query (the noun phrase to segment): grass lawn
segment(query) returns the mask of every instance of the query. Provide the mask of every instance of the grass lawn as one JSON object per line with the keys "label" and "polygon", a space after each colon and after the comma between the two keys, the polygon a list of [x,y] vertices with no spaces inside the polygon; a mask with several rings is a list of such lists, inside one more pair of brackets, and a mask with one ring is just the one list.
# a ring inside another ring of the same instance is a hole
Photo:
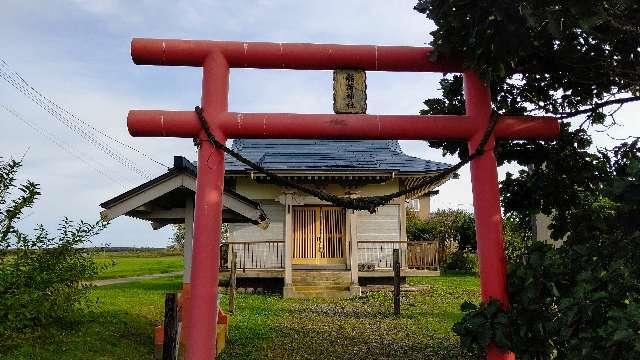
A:
{"label": "grass lawn", "polygon": [[106,279],[126,277],[153,274],[175,272],[183,270],[183,256],[151,256],[141,257],[135,254],[127,255],[116,255],[108,253],[96,257],[98,264],[116,264],[99,273],[98,279]]}
{"label": "grass lawn", "polygon": [[241,295],[236,307],[236,314],[232,316],[228,344],[220,359],[347,359],[352,360],[371,359],[466,359],[471,357],[460,354],[457,337],[451,332],[451,327],[460,317],[459,305],[465,300],[479,300],[479,280],[471,276],[415,278],[409,284],[424,286],[417,292],[403,293],[401,314],[398,318],[392,314],[393,302],[391,292],[378,292],[347,300],[305,300],[291,299],[285,300],[272,296]]}
{"label": "grass lawn", "polygon": [[34,332],[25,336],[21,334],[12,339],[4,340],[0,339],[0,359],[13,360],[41,359],[46,360],[109,359],[153,359],[153,327],[162,322],[165,292],[178,290],[181,285],[181,278],[162,278],[132,283],[114,285],[96,288],[91,299],[96,302],[94,309],[84,319]]}
{"label": "grass lawn", "polygon": [[[478,279],[470,276],[445,276],[438,278],[419,278],[410,280],[420,291],[403,293],[401,317],[392,316],[392,296],[387,292],[370,293],[360,297],[342,300],[318,300],[282,299],[276,296],[244,294],[238,294],[236,313],[232,316],[227,347],[219,359],[369,359],[468,359],[459,352],[457,339],[451,332],[451,326],[460,317],[459,304],[465,300],[479,299]],[[96,310],[85,320],[44,330],[4,342],[4,346],[0,348],[0,358],[13,360],[32,359],[152,359],[152,327],[161,323],[164,293],[180,288],[180,278],[162,278],[126,284],[113,285],[99,288],[92,295],[97,302]],[[222,307],[227,308],[227,296],[222,296]]]}

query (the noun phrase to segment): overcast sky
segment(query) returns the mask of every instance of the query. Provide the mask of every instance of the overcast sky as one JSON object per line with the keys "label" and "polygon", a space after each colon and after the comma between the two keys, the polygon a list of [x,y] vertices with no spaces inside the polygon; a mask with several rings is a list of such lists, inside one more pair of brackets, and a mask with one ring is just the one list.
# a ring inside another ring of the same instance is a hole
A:
{"label": "overcast sky", "polygon": [[[186,139],[131,138],[127,133],[125,119],[128,109],[191,109],[200,102],[201,68],[135,66],[130,59],[130,41],[132,37],[154,37],[229,40],[398,45],[426,45],[430,40],[428,33],[433,25],[412,9],[415,1],[370,0],[364,1],[123,1],[113,0],[44,1],[4,0],[0,17],[0,56],[12,71],[19,72],[29,84],[85,122],[121,141],[142,150],[161,162],[171,164],[173,155],[196,156],[191,141]],[[0,79],[0,105],[7,106],[68,149],[71,155],[0,107],[0,157],[25,157],[20,178],[40,182],[43,196],[20,225],[27,230],[40,222],[53,229],[63,216],[90,221],[97,220],[101,202],[145,181],[142,177],[110,158],[87,141]],[[230,111],[328,113],[332,111],[332,74],[324,71],[231,70]],[[368,112],[375,114],[416,114],[425,98],[436,96],[439,75],[368,72]],[[114,221],[104,234],[95,240],[95,245],[132,246],[165,246],[170,235],[169,229],[154,231],[143,221],[122,217]],[[461,178],[443,185],[431,204],[436,208],[453,207],[471,209],[471,190],[468,167],[460,171]],[[166,169],[102,137],[102,141],[135,162],[135,166],[155,177]],[[441,156],[439,151],[426,148],[425,142],[403,141],[401,146],[408,154],[432,160],[454,163],[456,159]],[[618,137],[640,132],[639,125],[625,125],[613,131]],[[621,118],[629,124],[640,107],[624,108]],[[598,135],[599,144],[609,145],[614,142],[603,135]],[[500,169],[501,176],[508,169]]]}

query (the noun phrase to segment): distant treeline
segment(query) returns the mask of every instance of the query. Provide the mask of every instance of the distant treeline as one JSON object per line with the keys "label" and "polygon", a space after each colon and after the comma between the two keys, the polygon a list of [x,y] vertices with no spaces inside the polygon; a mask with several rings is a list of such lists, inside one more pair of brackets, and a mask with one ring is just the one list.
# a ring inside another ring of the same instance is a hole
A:
{"label": "distant treeline", "polygon": [[163,248],[139,247],[92,247],[86,249],[100,256],[113,257],[127,257],[131,256],[136,257],[154,257],[171,256],[182,255],[180,252],[173,249]]}
{"label": "distant treeline", "polygon": [[108,252],[163,252],[168,250],[165,248],[140,247],[139,247],[87,247],[84,249],[90,250]]}
{"label": "distant treeline", "polygon": [[[172,249],[164,248],[138,247],[83,247],[83,249],[96,254],[103,254],[118,255],[155,256],[164,256],[181,255],[181,253]],[[2,249],[3,254],[11,256],[22,249],[11,248],[7,249]],[[43,249],[38,249],[41,251],[49,251],[48,247]]]}

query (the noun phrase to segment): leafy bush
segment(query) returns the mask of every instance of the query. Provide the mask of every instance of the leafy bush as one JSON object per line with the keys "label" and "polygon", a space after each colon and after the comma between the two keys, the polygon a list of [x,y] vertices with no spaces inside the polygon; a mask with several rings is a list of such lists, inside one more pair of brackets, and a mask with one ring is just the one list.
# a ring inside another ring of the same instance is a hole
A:
{"label": "leafy bush", "polygon": [[[437,241],[439,245],[439,257],[440,265],[447,269],[464,271],[473,264],[464,261],[469,257],[464,254],[471,252],[475,252],[476,245],[475,240],[474,216],[468,211],[457,209],[447,209],[445,210],[438,210],[431,214],[428,218],[424,219],[419,218],[412,211],[407,211],[407,238],[411,241]],[[456,262],[448,265],[451,260],[452,256],[459,252],[454,260]],[[460,264],[463,268],[459,269],[455,268],[455,264]]]}
{"label": "leafy bush", "polygon": [[445,270],[450,271],[458,271],[466,273],[478,273],[478,263],[477,256],[475,252],[467,251],[454,251],[450,256],[447,261],[444,265]]}
{"label": "leafy bush", "polygon": [[527,248],[533,239],[533,234],[530,227],[530,221],[525,223],[511,214],[507,214],[503,220],[503,230],[505,246],[505,254],[508,262],[521,262],[526,256]]}
{"label": "leafy bush", "polygon": [[474,218],[470,212],[459,209],[446,209],[434,211],[427,219],[418,218],[413,212],[408,212],[407,217],[407,236],[409,240],[424,241],[438,241],[444,243],[454,244],[457,249],[464,250],[472,250],[476,248],[475,237]]}
{"label": "leafy bush", "polygon": [[610,159],[608,154],[600,154],[601,160],[608,163],[608,175],[593,186],[600,189],[596,193],[573,189],[576,200],[568,214],[560,214],[557,221],[565,221],[566,232],[557,234],[565,237],[564,245],[558,248],[538,242],[524,246],[524,257],[511,257],[508,272],[508,290],[512,306],[507,310],[500,310],[500,321],[494,323],[496,315],[488,312],[489,302],[476,308],[465,307],[466,314],[454,330],[472,350],[486,345],[486,338],[480,334],[486,327],[499,328],[504,340],[491,336],[489,340],[513,351],[522,359],[545,359],[554,356],[561,359],[581,359],[640,358],[640,246],[640,154],[637,142],[617,147],[613,152],[614,158]]}
{"label": "leafy bush", "polygon": [[171,237],[169,246],[167,248],[168,251],[175,254],[183,254],[185,242],[186,234],[185,235],[186,228],[184,224],[173,224],[173,232]]}
{"label": "leafy bush", "polygon": [[[183,254],[185,245],[186,233],[186,228],[184,224],[174,224],[173,227],[173,232],[170,239],[170,243],[166,250],[172,254]],[[223,223],[221,226],[221,242],[227,242],[229,235],[229,225]]]}
{"label": "leafy bush", "polygon": [[[489,340],[514,351],[519,359],[640,359],[640,320],[638,316],[640,292],[640,155],[637,136],[632,134],[616,149],[592,151],[593,145],[587,129],[605,132],[615,125],[619,106],[640,100],[638,16],[639,1],[513,1],[419,0],[415,8],[435,23],[437,28],[431,33],[435,50],[431,58],[446,57],[460,59],[465,67],[479,73],[491,89],[493,110],[502,114],[552,114],[568,118],[585,115],[579,127],[568,122],[562,123],[559,137],[553,141],[496,141],[495,152],[498,164],[513,162],[530,168],[516,176],[509,174],[501,184],[503,209],[521,227],[535,214],[551,215],[551,238],[565,240],[562,248],[527,241],[527,237],[514,237],[507,245],[510,309],[502,310],[490,301],[475,308],[465,307],[466,314],[456,328],[464,344],[481,349]],[[465,114],[462,75],[441,79],[442,98],[427,99],[421,114]],[[464,158],[469,155],[466,142],[430,141],[429,145]],[[504,339],[497,338],[494,328],[500,328]]]}
{"label": "leafy bush", "polygon": [[493,300],[477,305],[466,300],[461,306],[461,310],[465,313],[464,319],[454,324],[453,329],[454,333],[461,337],[461,346],[467,351],[478,354],[484,353],[487,347],[491,342],[495,342],[497,346],[504,348],[510,348],[511,344],[507,339],[508,323],[510,319],[508,315],[502,308],[500,302]]}
{"label": "leafy bush", "polygon": [[[484,348],[490,342],[494,342],[500,347],[514,351],[519,359],[547,359],[555,355],[561,359],[579,359],[640,358],[640,309],[638,279],[631,274],[630,265],[623,259],[612,259],[605,261],[596,256],[583,257],[587,254],[593,254],[593,249],[564,247],[558,248],[537,242],[529,247],[529,261],[525,264],[511,265],[509,272],[509,294],[511,298],[511,308],[503,311],[495,299],[478,306],[465,305],[462,309],[465,314],[462,320],[454,326],[454,332],[459,335],[466,349],[472,351]],[[590,269],[584,266],[581,262],[589,263]]]}
{"label": "leafy bush", "polygon": [[[86,296],[91,286],[84,281],[95,277],[100,269],[93,259],[92,253],[78,247],[106,227],[103,223],[90,224],[83,222],[74,222],[66,218],[61,221],[57,235],[53,236],[41,225],[37,226],[32,235],[24,234],[14,226],[21,217],[25,209],[32,207],[40,194],[37,184],[29,181],[16,187],[16,175],[21,165],[18,161],[0,162],[0,319],[0,333],[38,326],[58,320],[72,317],[78,307],[85,304]],[[18,195],[12,196],[12,191],[18,188]]]}

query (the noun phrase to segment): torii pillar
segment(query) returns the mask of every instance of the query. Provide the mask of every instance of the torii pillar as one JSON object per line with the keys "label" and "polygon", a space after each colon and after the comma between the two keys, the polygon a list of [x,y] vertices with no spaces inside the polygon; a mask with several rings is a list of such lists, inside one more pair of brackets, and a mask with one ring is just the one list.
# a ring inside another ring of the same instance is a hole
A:
{"label": "torii pillar", "polygon": [[[229,138],[352,139],[379,139],[418,140],[431,139],[467,141],[471,152],[475,149],[490,121],[491,103],[489,90],[473,72],[464,72],[464,89],[467,113],[461,116],[441,115],[426,116],[412,115],[243,113],[228,112],[228,81],[230,68],[290,69],[307,70],[360,69],[368,71],[433,72],[448,73],[463,72],[460,62],[448,60],[428,61],[431,48],[424,47],[264,43],[155,39],[133,39],[131,46],[132,59],[136,64],[203,67],[202,106],[209,126],[219,142],[223,143]],[[210,360],[214,357],[220,233],[224,171],[224,153],[209,143],[194,111],[133,110],[127,115],[130,135],[195,138],[200,141],[195,212],[191,301],[185,326],[187,331],[187,360]],[[497,299],[507,308],[506,271],[496,161],[493,151],[496,139],[550,139],[559,135],[559,124],[553,117],[503,116],[499,121],[482,154],[471,162],[471,172],[482,300]],[[487,358],[493,360],[514,359],[514,355],[489,345]]]}

